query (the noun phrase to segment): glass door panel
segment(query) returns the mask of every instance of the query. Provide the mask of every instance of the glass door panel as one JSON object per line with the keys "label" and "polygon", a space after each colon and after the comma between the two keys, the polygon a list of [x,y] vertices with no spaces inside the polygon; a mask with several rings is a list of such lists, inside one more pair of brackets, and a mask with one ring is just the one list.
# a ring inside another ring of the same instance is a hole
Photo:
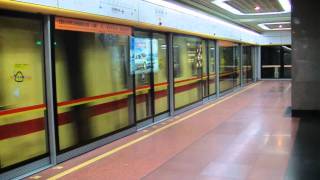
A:
{"label": "glass door panel", "polygon": [[241,82],[241,67],[240,56],[240,52],[241,50],[239,45],[237,45],[234,49],[234,61],[235,59],[234,66],[234,87],[236,87],[240,86]]}
{"label": "glass door panel", "polygon": [[242,76],[243,80],[243,83],[246,84],[252,81],[253,72],[252,71],[252,46],[243,46],[243,50],[242,54],[243,60],[243,72]]}
{"label": "glass door panel", "polygon": [[209,82],[208,69],[207,52],[207,48],[206,41],[204,40],[202,40],[201,46],[200,48],[202,52],[201,58],[202,60],[202,73],[201,71],[202,77],[202,84],[203,94],[203,98],[208,97],[209,93]]}
{"label": "glass door panel", "polygon": [[154,100],[155,116],[169,111],[169,91],[168,68],[167,47],[167,43],[166,34],[154,33],[152,35],[152,54],[153,67],[154,89]]}
{"label": "glass door panel", "polygon": [[220,87],[219,91],[223,93],[224,92],[230,90],[234,87],[235,71],[235,48],[236,44],[232,42],[226,41],[218,41],[219,49],[220,66],[219,79]]}
{"label": "glass door panel", "polygon": [[0,106],[0,173],[4,171],[48,155],[48,149],[46,133],[46,109],[44,87],[45,89],[44,78],[43,40],[42,23],[41,19],[31,18],[26,18],[1,15],[0,18]]}
{"label": "glass door panel", "polygon": [[139,31],[135,31],[134,36],[134,42],[133,40],[134,45],[135,71],[135,84],[136,92],[135,90],[136,98],[136,114],[137,122],[141,122],[148,119],[152,118],[154,109],[154,105],[153,96],[154,98],[153,90],[152,57],[152,43],[150,33],[146,32]]}
{"label": "glass door panel", "polygon": [[213,95],[216,94],[216,61],[216,52],[215,43],[213,41],[209,41],[208,44],[208,58],[209,80],[209,95]]}
{"label": "glass door panel", "polygon": [[[134,125],[133,104],[134,97],[133,86],[133,77],[130,73],[129,58],[129,34],[102,33],[98,30],[94,31],[88,30],[79,31],[60,28],[55,30],[55,43],[54,41],[55,59],[56,88],[57,96],[57,117],[59,144],[59,154],[69,150],[105,137],[114,133],[130,127]],[[69,19],[71,21],[86,23],[99,23],[88,21]],[[109,27],[119,25],[105,24]],[[130,27],[121,26],[121,28],[126,29]]]}
{"label": "glass door panel", "polygon": [[174,71],[174,99],[175,109],[184,107],[201,100],[203,92],[202,85],[201,81],[202,81],[202,48],[202,44],[201,39],[189,36],[175,35],[173,39],[173,49]]}
{"label": "glass door panel", "polygon": [[133,50],[135,65],[135,75],[136,97],[136,111],[137,121],[141,122],[152,119],[153,122],[154,117],[169,111],[169,98],[168,68],[167,47],[167,38],[165,34],[140,31],[135,31],[134,37],[132,42],[133,43]]}
{"label": "glass door panel", "polygon": [[135,78],[136,88],[136,110],[137,122],[142,121],[152,117],[152,98],[151,79],[151,72],[143,72],[145,73],[136,74]]}

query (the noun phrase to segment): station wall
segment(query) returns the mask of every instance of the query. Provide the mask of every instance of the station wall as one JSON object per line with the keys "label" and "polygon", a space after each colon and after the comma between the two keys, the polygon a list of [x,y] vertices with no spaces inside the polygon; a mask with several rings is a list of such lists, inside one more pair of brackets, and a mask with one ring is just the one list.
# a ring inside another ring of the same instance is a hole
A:
{"label": "station wall", "polygon": [[226,22],[222,20],[195,10],[190,10],[189,8],[185,8],[180,5],[178,6],[173,3],[159,0],[132,0],[128,1],[124,0],[91,0],[90,2],[85,0],[18,0],[21,2],[30,3],[62,9],[75,11],[98,15],[122,19],[159,26],[182,30],[188,31],[190,32],[203,34],[217,38],[225,39],[242,42],[260,45],[281,44],[291,44],[291,32],[281,32],[275,33],[275,32],[260,34],[236,25]]}

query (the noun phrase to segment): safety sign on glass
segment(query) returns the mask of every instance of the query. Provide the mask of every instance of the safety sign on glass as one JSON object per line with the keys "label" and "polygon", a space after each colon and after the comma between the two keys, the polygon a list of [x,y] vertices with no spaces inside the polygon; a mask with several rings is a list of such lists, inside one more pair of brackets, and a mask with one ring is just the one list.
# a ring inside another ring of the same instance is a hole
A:
{"label": "safety sign on glass", "polygon": [[13,73],[12,78],[15,82],[20,83],[24,82],[26,80],[30,80],[31,78],[31,76],[25,74],[28,72],[29,72],[29,64],[14,64]]}

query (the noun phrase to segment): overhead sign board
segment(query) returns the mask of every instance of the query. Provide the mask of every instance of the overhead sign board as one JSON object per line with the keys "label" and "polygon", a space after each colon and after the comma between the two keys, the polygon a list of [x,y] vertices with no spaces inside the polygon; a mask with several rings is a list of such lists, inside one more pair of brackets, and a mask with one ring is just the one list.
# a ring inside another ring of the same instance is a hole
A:
{"label": "overhead sign board", "polygon": [[61,17],[56,17],[55,20],[55,27],[56,29],[65,30],[76,31],[85,32],[102,33],[120,35],[125,35],[130,36],[132,33],[132,28],[127,26],[118,25],[106,23],[83,20]]}

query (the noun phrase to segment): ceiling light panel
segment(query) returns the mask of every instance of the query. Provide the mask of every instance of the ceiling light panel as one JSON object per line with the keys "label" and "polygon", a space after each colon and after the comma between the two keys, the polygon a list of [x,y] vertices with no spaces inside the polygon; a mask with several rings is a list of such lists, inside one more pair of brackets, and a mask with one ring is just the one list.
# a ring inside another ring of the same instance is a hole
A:
{"label": "ceiling light panel", "polygon": [[257,25],[264,30],[271,30],[269,31],[275,30],[273,31],[278,30],[291,30],[291,23],[289,22],[276,22],[272,23],[262,23]]}
{"label": "ceiling light panel", "polygon": [[291,5],[289,0],[213,0],[212,3],[234,14],[239,15],[267,15],[278,14],[287,13],[291,12]]}

